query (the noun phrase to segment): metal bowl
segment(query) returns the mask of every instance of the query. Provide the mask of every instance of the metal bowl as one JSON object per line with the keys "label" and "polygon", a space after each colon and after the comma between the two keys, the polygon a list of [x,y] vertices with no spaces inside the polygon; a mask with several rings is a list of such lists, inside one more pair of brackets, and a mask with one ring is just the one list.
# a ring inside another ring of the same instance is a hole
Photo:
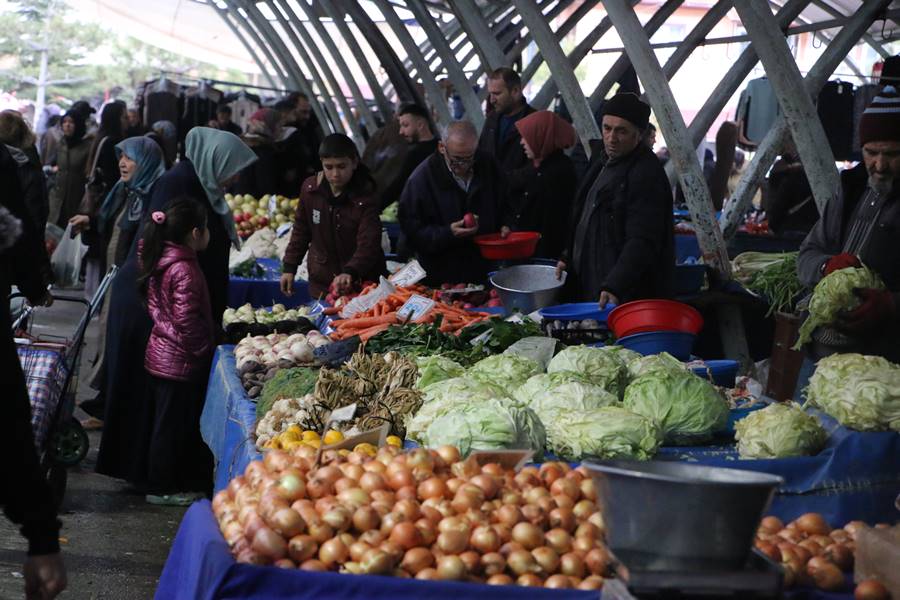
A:
{"label": "metal bowl", "polygon": [[777,487],[784,481],[779,477],[759,472],[701,466],[678,462],[656,461],[643,462],[625,461],[585,462],[592,475],[598,492],[598,501],[607,529],[607,542],[612,552],[630,570],[657,571],[710,571],[739,568],[746,564],[757,527]]}
{"label": "metal bowl", "polygon": [[556,271],[554,266],[529,264],[514,266],[499,270],[490,276],[490,282],[497,289],[504,307],[509,313],[516,309],[526,314],[541,308],[555,304],[560,291],[566,280],[565,271],[561,280],[556,278]]}

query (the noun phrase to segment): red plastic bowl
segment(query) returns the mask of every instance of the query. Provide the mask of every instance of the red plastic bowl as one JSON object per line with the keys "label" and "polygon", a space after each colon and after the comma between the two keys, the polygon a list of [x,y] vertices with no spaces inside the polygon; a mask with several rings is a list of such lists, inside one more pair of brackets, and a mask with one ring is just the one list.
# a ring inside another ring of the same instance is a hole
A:
{"label": "red plastic bowl", "polygon": [[508,237],[503,238],[498,234],[490,234],[477,236],[473,239],[479,248],[484,259],[493,260],[523,259],[532,257],[541,236],[538,232],[511,232]]}
{"label": "red plastic bowl", "polygon": [[669,300],[642,300],[622,304],[612,311],[608,317],[607,322],[609,327],[618,338],[649,332],[670,331],[685,332],[697,335],[702,328],[703,320],[699,312],[689,305]]}

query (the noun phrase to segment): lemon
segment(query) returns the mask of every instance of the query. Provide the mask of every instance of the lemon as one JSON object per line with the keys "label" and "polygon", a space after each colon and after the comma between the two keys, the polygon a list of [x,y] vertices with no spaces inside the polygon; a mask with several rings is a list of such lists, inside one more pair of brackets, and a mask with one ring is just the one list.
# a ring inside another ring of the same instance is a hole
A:
{"label": "lemon", "polygon": [[302,440],[304,441],[319,440],[320,438],[319,434],[316,431],[308,430],[302,432]]}
{"label": "lemon", "polygon": [[403,446],[403,442],[401,438],[397,436],[391,435],[386,438],[386,443],[392,446],[401,447]]}
{"label": "lemon", "polygon": [[323,442],[327,445],[329,445],[343,441],[344,437],[340,431],[334,430],[330,430],[324,435]]}
{"label": "lemon", "polygon": [[282,442],[282,449],[289,451],[293,451],[293,450],[302,446],[303,442],[296,440],[289,440],[291,441]]}
{"label": "lemon", "polygon": [[297,442],[302,440],[302,433],[289,429],[280,435],[280,438],[284,444],[284,442]]}
{"label": "lemon", "polygon": [[292,424],[287,428],[286,433],[291,433],[299,437],[301,436],[303,432],[299,425],[295,424]]}
{"label": "lemon", "polygon": [[364,454],[371,457],[376,455],[378,449],[373,445],[369,443],[362,443],[358,444],[354,447],[354,451]]}

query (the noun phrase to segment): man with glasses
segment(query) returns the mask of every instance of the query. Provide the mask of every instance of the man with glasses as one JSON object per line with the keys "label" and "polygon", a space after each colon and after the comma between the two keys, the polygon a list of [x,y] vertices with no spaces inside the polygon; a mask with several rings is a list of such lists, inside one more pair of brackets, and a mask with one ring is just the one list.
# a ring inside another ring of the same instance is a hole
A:
{"label": "man with glasses", "polygon": [[499,232],[505,224],[508,215],[506,190],[503,176],[492,158],[477,151],[478,137],[475,127],[469,121],[456,121],[446,127],[436,152],[418,166],[407,182],[400,197],[399,219],[406,243],[429,275],[426,280],[428,284],[482,282],[486,279],[488,264],[482,258],[473,240],[475,235]]}

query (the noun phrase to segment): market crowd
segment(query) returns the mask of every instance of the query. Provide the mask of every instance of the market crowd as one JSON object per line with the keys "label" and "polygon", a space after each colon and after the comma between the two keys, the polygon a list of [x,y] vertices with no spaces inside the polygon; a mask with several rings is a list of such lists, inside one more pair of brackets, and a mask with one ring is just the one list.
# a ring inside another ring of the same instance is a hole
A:
{"label": "market crowd", "polygon": [[[487,75],[488,111],[481,131],[464,118],[438,129],[429,107],[405,102],[370,140],[361,156],[354,141],[341,134],[324,135],[308,97],[297,93],[252,114],[245,131],[234,122],[228,105],[220,105],[213,120],[177,136],[174,124],[163,121],[144,127],[139,112],[118,101],[104,105],[98,124],[88,103],[75,103],[39,141],[18,112],[0,113],[2,294],[15,285],[36,305],[50,302],[52,275],[42,234],[49,224],[82,235],[89,248],[85,263],[85,287],[90,295],[111,265],[118,268],[100,318],[102,345],[90,381],[99,392],[93,411],[104,426],[96,470],[128,482],[151,503],[183,505],[211,493],[213,461],[198,432],[209,367],[226,304],[229,251],[239,243],[225,191],[258,196],[271,193],[301,198],[283,261],[282,291],[293,294],[297,269],[306,260],[313,297],[333,289],[343,293],[386,273],[380,213],[396,201],[401,234],[397,252],[401,259],[417,258],[427,272],[427,284],[484,282],[491,267],[473,242],[477,235],[537,231],[541,235],[536,254],[566,274],[565,298],[603,304],[672,296],[674,268],[673,206],[677,196],[653,147],[655,135],[650,107],[634,93],[619,93],[606,101],[597,117],[603,140],[579,140],[571,123],[557,112],[535,110],[526,100],[519,74],[505,67]],[[865,263],[883,277],[887,290],[857,290],[862,304],[842,321],[845,332],[861,346],[897,361],[899,266],[896,237],[900,224],[900,100],[895,89],[888,87],[876,98],[859,123],[864,161],[841,175],[841,188],[823,215],[808,220],[799,260],[801,281],[810,286],[835,269]],[[30,540],[25,586],[51,597],[66,584],[57,542],[59,522],[33,448],[27,396],[12,339],[4,334],[4,394],[8,410],[0,436],[10,472],[0,496],[7,514]],[[773,173],[772,199],[794,198],[802,185],[787,148]],[[732,138],[729,165],[710,165],[710,187],[724,190],[736,162]],[[594,149],[589,160],[578,158],[583,143]],[[9,332],[9,310],[3,310],[3,327]],[[815,206],[804,203],[786,216]],[[722,140],[737,135],[723,127]]]}

